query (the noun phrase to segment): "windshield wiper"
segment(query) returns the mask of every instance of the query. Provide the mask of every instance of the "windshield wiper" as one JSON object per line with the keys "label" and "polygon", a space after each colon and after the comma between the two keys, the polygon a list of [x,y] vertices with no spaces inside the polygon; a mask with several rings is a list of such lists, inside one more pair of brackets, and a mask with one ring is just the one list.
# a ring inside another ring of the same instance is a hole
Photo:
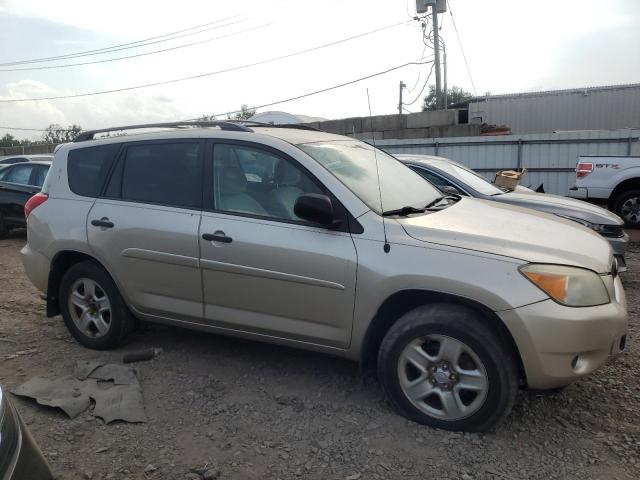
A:
{"label": "windshield wiper", "polygon": [[434,206],[438,203],[446,198],[448,198],[444,196],[441,196],[434,199],[434,200],[428,203],[425,207],[425,209],[428,209]]}
{"label": "windshield wiper", "polygon": [[392,216],[396,215],[405,216],[416,213],[424,213],[425,208],[418,208],[410,206],[405,206],[398,209],[386,211],[381,214],[384,216]]}
{"label": "windshield wiper", "polygon": [[435,199],[425,206],[425,209],[429,209],[435,206],[440,202],[443,200],[453,200],[457,201],[460,200],[461,196],[456,194],[451,194],[449,195],[441,196]]}

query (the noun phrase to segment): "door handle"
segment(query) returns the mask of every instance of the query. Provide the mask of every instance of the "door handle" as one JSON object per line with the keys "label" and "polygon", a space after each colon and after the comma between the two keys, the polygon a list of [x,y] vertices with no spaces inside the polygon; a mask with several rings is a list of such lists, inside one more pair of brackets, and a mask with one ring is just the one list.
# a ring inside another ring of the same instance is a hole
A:
{"label": "door handle", "polygon": [[202,237],[204,240],[225,243],[230,243],[232,242],[232,238],[228,236],[225,235],[224,232],[216,232],[215,234],[211,234],[207,233],[203,234]]}
{"label": "door handle", "polygon": [[95,219],[91,221],[91,225],[98,227],[110,228],[114,228],[114,223],[110,221],[107,217],[104,217],[100,219]]}

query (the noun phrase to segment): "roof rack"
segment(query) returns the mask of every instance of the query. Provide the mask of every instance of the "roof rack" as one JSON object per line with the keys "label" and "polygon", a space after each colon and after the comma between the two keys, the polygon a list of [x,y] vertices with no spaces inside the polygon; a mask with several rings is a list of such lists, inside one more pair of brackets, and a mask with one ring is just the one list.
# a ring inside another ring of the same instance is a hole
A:
{"label": "roof rack", "polygon": [[281,128],[287,128],[304,130],[317,131],[321,131],[316,128],[309,125],[303,124],[273,124],[248,120],[233,120],[232,123],[237,123],[242,125],[246,125],[258,127]]}
{"label": "roof rack", "polygon": [[154,123],[123,126],[100,129],[90,130],[82,132],[74,139],[74,142],[80,142],[94,139],[95,134],[119,131],[152,128],[177,128],[200,127],[218,127],[222,130],[249,132],[253,132],[252,129],[239,123],[224,121],[185,121],[179,122]]}

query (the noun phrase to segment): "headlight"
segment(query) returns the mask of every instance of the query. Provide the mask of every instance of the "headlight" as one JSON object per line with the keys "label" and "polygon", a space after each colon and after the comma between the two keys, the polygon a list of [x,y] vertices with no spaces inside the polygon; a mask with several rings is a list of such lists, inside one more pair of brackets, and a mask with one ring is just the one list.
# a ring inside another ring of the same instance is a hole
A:
{"label": "headlight", "polygon": [[581,268],[546,264],[529,264],[520,268],[520,272],[529,280],[557,302],[567,306],[578,307],[595,306],[609,303],[610,299],[604,283],[598,274],[590,270]]}

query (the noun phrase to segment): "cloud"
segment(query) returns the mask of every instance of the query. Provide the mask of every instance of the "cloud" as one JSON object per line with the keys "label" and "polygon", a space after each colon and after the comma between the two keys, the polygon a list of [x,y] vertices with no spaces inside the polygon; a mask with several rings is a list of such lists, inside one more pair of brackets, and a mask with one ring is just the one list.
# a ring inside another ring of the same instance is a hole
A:
{"label": "cloud", "polygon": [[[185,117],[185,113],[177,107],[171,98],[165,95],[150,95],[144,92],[134,92],[114,95],[85,97],[63,100],[31,102],[0,103],[0,117],[4,126],[27,128],[45,128],[53,122],[65,126],[73,123],[80,124],[84,129],[138,123],[180,120]],[[27,98],[35,96],[68,94],[73,92],[57,90],[42,82],[29,79],[25,79],[0,86],[0,99],[13,98]],[[22,138],[38,139],[40,134],[36,132],[7,131],[13,135]],[[0,137],[8,132],[0,129]]]}

